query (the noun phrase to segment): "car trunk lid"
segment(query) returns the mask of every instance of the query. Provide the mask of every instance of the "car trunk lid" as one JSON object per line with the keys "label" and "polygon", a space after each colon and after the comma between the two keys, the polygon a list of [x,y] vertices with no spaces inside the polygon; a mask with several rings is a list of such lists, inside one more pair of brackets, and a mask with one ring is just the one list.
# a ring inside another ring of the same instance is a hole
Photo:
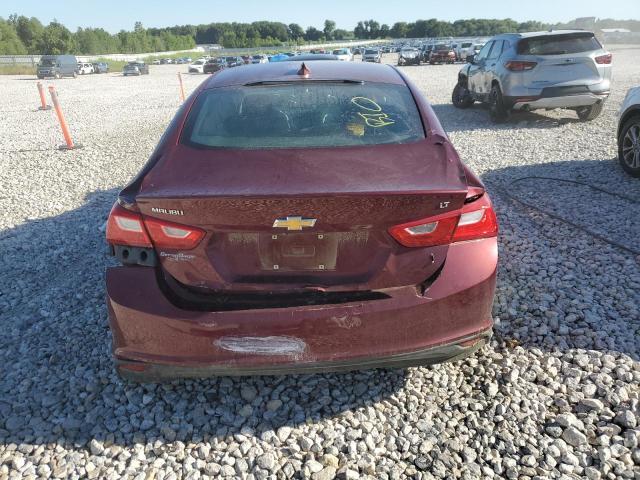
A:
{"label": "car trunk lid", "polygon": [[199,227],[208,233],[196,249],[182,252],[162,249],[158,254],[164,270],[183,284],[217,290],[290,290],[294,288],[342,291],[383,289],[422,283],[443,265],[447,247],[403,248],[387,232],[392,226],[458,209],[463,205],[467,190],[464,174],[459,163],[448,156],[448,144],[428,139],[413,144],[333,148],[252,150],[222,149],[207,150],[178,145],[152,169],[145,179],[136,200],[143,215]]}

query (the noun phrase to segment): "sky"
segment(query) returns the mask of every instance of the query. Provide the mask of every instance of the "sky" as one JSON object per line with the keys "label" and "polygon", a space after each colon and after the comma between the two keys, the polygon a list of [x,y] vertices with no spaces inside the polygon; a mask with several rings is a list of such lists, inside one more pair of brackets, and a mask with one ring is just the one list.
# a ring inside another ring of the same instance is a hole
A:
{"label": "sky", "polygon": [[268,20],[300,24],[304,29],[308,26],[321,27],[325,19],[335,20],[338,28],[352,29],[359,20],[371,19],[391,25],[397,21],[410,21],[433,18],[449,21],[467,18],[511,18],[517,21],[536,20],[550,23],[565,22],[578,17],[594,16],[600,18],[629,19],[640,19],[640,0],[455,0],[450,2],[443,0],[404,0],[397,2],[386,0],[351,1],[347,0],[296,1],[290,0],[209,0],[205,1],[187,0],[174,1],[158,0],[109,0],[105,1],[79,0],[1,0],[0,5],[0,17],[6,18],[13,13],[30,17],[34,16],[46,24],[55,18],[73,31],[80,27],[100,27],[113,33],[122,29],[132,30],[135,21],[141,21],[145,27],[161,27],[185,24],[196,24],[218,22],[234,22],[248,23],[258,20]]}

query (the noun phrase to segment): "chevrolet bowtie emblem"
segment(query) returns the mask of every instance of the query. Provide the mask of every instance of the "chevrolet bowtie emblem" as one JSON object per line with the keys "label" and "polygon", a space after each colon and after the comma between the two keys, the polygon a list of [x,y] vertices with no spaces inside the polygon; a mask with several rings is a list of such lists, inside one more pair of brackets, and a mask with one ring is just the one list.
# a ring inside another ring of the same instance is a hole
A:
{"label": "chevrolet bowtie emblem", "polygon": [[316,219],[312,218],[304,218],[300,216],[287,216],[286,218],[276,219],[273,224],[273,228],[285,228],[290,231],[299,231],[306,227],[312,227],[316,224]]}

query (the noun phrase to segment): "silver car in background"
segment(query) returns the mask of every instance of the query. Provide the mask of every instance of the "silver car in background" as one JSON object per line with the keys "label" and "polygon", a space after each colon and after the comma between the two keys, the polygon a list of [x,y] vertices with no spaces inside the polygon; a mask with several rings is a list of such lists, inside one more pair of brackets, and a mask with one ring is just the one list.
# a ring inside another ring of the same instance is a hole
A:
{"label": "silver car in background", "polygon": [[612,73],[612,55],[604,49],[592,32],[577,30],[554,31],[497,35],[487,42],[477,55],[468,58],[470,62],[461,69],[452,97],[453,104],[459,108],[468,108],[476,101],[489,104],[491,118],[496,122],[504,121],[511,110],[528,110],[564,108],[575,110],[580,120],[587,121],[595,119],[602,111],[604,103],[610,92]]}
{"label": "silver car in background", "polygon": [[622,167],[626,172],[635,177],[640,177],[640,87],[636,87],[629,90],[619,112],[618,121],[618,130],[617,134],[619,154],[619,160]]}
{"label": "silver car in background", "polygon": [[376,49],[364,49],[362,56],[362,61],[365,62],[369,62],[380,63],[381,61],[381,57],[382,55],[380,50]]}

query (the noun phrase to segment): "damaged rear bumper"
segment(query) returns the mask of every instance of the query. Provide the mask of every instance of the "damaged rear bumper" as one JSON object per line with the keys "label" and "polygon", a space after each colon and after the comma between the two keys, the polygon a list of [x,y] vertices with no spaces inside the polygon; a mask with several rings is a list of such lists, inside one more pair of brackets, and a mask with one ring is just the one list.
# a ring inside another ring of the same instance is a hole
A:
{"label": "damaged rear bumper", "polygon": [[238,375],[304,373],[383,367],[399,367],[435,363],[460,358],[474,352],[488,340],[492,325],[491,310],[496,281],[497,243],[495,237],[451,245],[442,272],[422,296],[413,286],[386,290],[387,298],[338,304],[225,311],[196,311],[179,308],[169,301],[161,290],[153,268],[140,266],[108,268],[107,289],[109,318],[113,335],[113,351],[118,371],[123,377],[138,381],[161,381],[181,377],[204,377],[214,375]]}
{"label": "damaged rear bumper", "polygon": [[295,374],[305,374],[346,371],[376,368],[402,368],[440,363],[447,361],[453,361],[461,359],[473,354],[488,342],[492,334],[490,329],[477,335],[451,344],[422,349],[414,352],[396,354],[385,357],[381,357],[361,359],[352,359],[329,362],[307,362],[295,364],[245,366],[227,365],[189,366],[150,364],[127,360],[116,360],[116,367],[121,377],[136,382],[162,382],[182,378],[203,378],[213,376],[270,375]]}

